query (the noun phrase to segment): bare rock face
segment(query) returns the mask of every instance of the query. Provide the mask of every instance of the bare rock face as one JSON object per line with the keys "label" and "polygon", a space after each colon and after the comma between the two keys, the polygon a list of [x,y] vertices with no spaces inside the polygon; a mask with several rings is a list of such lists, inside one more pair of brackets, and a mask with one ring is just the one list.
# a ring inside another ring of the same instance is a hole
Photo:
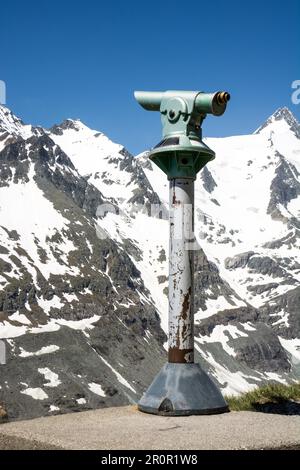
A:
{"label": "bare rock face", "polygon": [[275,173],[275,177],[272,182],[270,190],[271,190],[271,196],[267,211],[273,219],[286,220],[286,218],[279,209],[282,207],[287,208],[288,203],[300,195],[300,190],[299,173],[296,167],[290,163],[287,163],[283,155],[278,152],[276,154],[280,160],[280,163],[276,169]]}
{"label": "bare rock face", "polygon": [[300,317],[299,313],[300,293],[300,288],[299,286],[295,288],[288,291],[288,292],[273,299],[272,304],[265,304],[260,310],[260,319],[271,326],[274,331],[280,336],[287,339],[291,339],[299,338],[300,332]]}
{"label": "bare rock face", "polygon": [[212,193],[215,188],[217,185],[208,168],[205,166],[202,170],[199,176],[202,180],[204,189],[209,193]]}
{"label": "bare rock face", "polygon": [[[226,325],[228,328],[228,345],[233,348],[236,360],[251,368],[262,372],[266,371],[273,372],[288,372],[292,369],[286,352],[280,343],[277,336],[271,327],[259,321],[259,311],[252,307],[248,306],[225,310],[213,316],[203,320],[199,326],[196,326],[196,335],[200,337],[207,337],[211,336],[218,325],[224,325],[224,330],[226,335]],[[238,333],[232,336],[230,333],[230,326],[233,326]],[[250,324],[256,326],[247,330],[244,325]],[[241,332],[240,336],[237,331]]]}
{"label": "bare rock face", "polygon": [[[194,256],[195,262],[195,277],[194,281],[195,299],[195,311],[200,309],[206,310],[206,302],[209,298],[213,298],[217,299],[219,296],[223,296],[233,308],[235,304],[231,297],[237,295],[228,284],[222,278],[217,267],[211,260],[210,262],[201,248],[195,252]],[[209,295],[206,293],[209,288]]]}
{"label": "bare rock face", "polygon": [[291,366],[286,352],[280,343],[276,334],[264,324],[257,323],[255,333],[250,331],[247,337],[241,337],[235,340],[235,350],[237,353],[236,360],[243,362],[248,366],[262,372],[268,371],[277,373],[282,371],[286,372],[290,372]]}
{"label": "bare rock face", "polygon": [[243,268],[247,266],[250,259],[255,253],[254,251],[248,251],[250,252],[241,253],[236,255],[232,258],[226,258],[225,263],[225,265],[226,269],[230,269]]}

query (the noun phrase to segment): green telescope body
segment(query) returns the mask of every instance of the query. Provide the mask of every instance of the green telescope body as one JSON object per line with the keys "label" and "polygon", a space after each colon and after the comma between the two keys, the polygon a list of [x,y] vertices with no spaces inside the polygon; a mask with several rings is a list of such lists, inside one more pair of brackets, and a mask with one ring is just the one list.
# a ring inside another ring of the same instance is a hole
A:
{"label": "green telescope body", "polygon": [[146,110],[155,111],[160,111],[162,102],[167,99],[180,97],[188,103],[189,101],[193,106],[193,110],[201,114],[211,114],[219,116],[225,112],[227,103],[230,99],[230,93],[221,91],[213,93],[208,93],[193,91],[171,91],[161,92],[135,91],[134,95],[139,104]]}
{"label": "green telescope body", "polygon": [[156,145],[150,152],[149,157],[155,163],[167,174],[169,179],[184,177],[196,179],[196,175],[207,162],[215,158],[215,154],[202,140],[202,131],[201,126],[203,121],[207,114],[211,114],[217,116],[221,116],[226,110],[227,103],[230,99],[230,94],[225,91],[221,91],[213,93],[208,93],[196,91],[186,91],[173,90],[164,92],[135,91],[134,95],[139,104],[145,109],[151,111],[160,111],[163,129],[163,140]]}

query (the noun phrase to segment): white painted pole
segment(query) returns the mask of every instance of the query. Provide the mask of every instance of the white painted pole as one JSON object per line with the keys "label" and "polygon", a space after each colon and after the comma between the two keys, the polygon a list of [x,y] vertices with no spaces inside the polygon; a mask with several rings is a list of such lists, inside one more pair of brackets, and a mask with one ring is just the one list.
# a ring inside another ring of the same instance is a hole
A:
{"label": "white painted pole", "polygon": [[170,180],[170,233],[169,256],[169,346],[168,361],[171,363],[194,363],[194,330],[193,326],[194,322],[194,284],[193,280],[194,274],[194,253],[193,249],[194,231],[194,180],[187,178],[178,178]]}

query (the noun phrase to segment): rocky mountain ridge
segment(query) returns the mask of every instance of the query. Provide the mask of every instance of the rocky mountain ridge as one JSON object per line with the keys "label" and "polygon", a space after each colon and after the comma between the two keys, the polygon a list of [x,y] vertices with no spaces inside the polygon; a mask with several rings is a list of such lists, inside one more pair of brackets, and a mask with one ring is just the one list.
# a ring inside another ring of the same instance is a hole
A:
{"label": "rocky mountain ridge", "polygon": [[[2,105],[0,111],[0,336],[7,346],[8,363],[0,368],[0,399],[12,419],[135,402],[166,359],[168,248],[168,190],[166,178],[143,154],[135,158],[122,146],[111,142],[103,133],[92,130],[79,121],[67,120],[49,130],[25,125]],[[196,253],[195,278],[195,324],[197,358],[219,383],[225,393],[238,393],[269,380],[284,381],[298,380],[300,370],[300,320],[299,199],[300,143],[296,118],[285,108],[278,111],[252,135],[206,140],[218,157],[200,173],[196,186],[196,235],[201,247]],[[109,205],[113,210],[99,216],[98,207]],[[159,209],[156,215],[148,216],[151,204]],[[99,238],[99,230],[107,236]]]}

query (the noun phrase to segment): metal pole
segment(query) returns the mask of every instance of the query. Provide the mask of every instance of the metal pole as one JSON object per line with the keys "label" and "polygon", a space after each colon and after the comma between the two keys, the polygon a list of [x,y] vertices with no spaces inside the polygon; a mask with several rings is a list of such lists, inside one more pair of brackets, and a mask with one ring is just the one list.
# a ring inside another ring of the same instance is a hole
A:
{"label": "metal pole", "polygon": [[193,280],[194,274],[194,251],[190,249],[193,238],[194,230],[194,180],[190,178],[178,178],[170,180],[169,205],[170,203],[170,231],[169,254],[169,342],[168,363],[194,363],[194,334],[193,330],[194,318],[194,284]]}

